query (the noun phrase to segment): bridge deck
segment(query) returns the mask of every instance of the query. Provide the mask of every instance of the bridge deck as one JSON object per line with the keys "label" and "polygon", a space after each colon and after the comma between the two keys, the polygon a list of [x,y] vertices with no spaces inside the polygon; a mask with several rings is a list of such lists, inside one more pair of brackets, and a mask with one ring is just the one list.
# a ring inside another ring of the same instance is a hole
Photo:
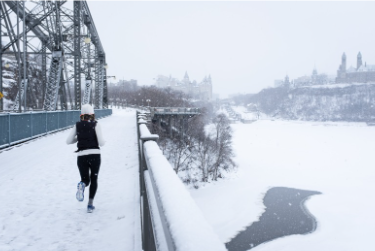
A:
{"label": "bridge deck", "polygon": [[153,107],[151,108],[150,109],[151,117],[154,117],[155,115],[159,116],[158,115],[162,116],[165,115],[169,116],[188,115],[188,116],[191,115],[191,116],[200,114],[200,110],[199,108],[195,108],[175,107]]}
{"label": "bridge deck", "polygon": [[85,193],[85,201],[81,203],[75,199],[76,186],[80,178],[76,162],[75,145],[66,145],[67,130],[41,138],[27,144],[0,153],[0,195],[1,199],[0,216],[0,250],[137,250],[141,250],[139,203],[138,158],[136,132],[134,111],[117,110],[111,117],[100,120],[106,144],[102,149],[102,162],[99,174],[99,182],[97,194],[94,203],[96,209],[93,214],[86,213],[88,188]]}

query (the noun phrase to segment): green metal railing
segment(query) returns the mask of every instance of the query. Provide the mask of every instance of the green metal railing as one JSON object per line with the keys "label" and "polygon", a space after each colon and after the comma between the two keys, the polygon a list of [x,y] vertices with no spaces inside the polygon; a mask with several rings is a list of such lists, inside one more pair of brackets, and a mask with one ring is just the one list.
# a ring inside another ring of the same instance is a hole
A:
{"label": "green metal railing", "polygon": [[[21,113],[0,113],[0,148],[8,147],[15,144],[25,141],[60,130],[65,129],[73,125],[79,121],[80,111],[76,110],[74,111],[31,112]],[[112,114],[112,109],[101,109],[99,110],[95,110],[95,118],[102,118]]]}

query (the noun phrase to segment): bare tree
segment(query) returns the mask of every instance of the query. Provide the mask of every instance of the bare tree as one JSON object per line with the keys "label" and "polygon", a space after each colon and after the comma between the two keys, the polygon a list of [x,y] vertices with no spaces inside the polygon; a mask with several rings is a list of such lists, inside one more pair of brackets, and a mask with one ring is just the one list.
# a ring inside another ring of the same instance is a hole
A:
{"label": "bare tree", "polygon": [[213,145],[212,144],[214,155],[214,160],[212,165],[211,170],[213,174],[213,180],[217,180],[221,175],[219,171],[222,168],[226,170],[232,167],[235,167],[235,163],[233,162],[232,157],[234,156],[232,148],[232,132],[229,119],[227,118],[225,114],[218,114],[213,121],[214,127],[214,131],[212,135]]}

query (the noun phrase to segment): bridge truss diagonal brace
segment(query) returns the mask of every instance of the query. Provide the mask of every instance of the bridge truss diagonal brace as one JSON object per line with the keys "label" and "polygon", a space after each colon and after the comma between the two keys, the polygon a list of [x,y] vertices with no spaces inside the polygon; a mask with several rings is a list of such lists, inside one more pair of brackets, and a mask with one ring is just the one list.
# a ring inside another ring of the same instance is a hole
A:
{"label": "bridge truss diagonal brace", "polygon": [[90,77],[86,79],[85,86],[84,95],[82,104],[85,105],[83,104],[88,104],[90,103],[91,89],[92,81],[91,77]]}
{"label": "bridge truss diagonal brace", "polygon": [[60,51],[56,51],[54,52],[53,53],[53,58],[51,62],[46,89],[45,97],[44,102],[44,110],[51,111],[56,110],[57,101],[60,84],[62,69],[62,52]]}
{"label": "bridge truss diagonal brace", "polygon": [[98,50],[96,50],[95,65],[95,107],[96,109],[100,109],[103,108],[103,85],[104,75],[103,77],[104,71],[104,59],[103,57],[99,55]]}
{"label": "bridge truss diagonal brace", "polygon": [[13,108],[14,111],[18,111],[21,104],[22,106],[25,101],[26,91],[27,90],[28,80],[26,79],[22,79],[20,89],[21,90],[17,92],[17,94]]}

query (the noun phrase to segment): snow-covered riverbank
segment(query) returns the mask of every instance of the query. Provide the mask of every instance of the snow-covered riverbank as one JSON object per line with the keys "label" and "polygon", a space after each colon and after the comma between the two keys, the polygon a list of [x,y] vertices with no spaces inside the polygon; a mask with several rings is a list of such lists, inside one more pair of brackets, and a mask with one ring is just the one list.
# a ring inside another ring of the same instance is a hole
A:
{"label": "snow-covered riverbank", "polygon": [[316,218],[318,222],[317,230],[313,234],[289,236],[259,246],[253,249],[265,251],[282,250],[326,251],[337,250],[372,250],[372,238],[375,231],[375,202],[373,194],[375,190],[375,127],[369,127],[362,123],[334,123],[273,121],[261,120],[251,124],[233,124],[234,134],[233,142],[238,170],[227,179],[196,190],[190,190],[193,196],[208,220],[216,230],[223,242],[229,241],[236,233],[257,220],[264,210],[263,199],[264,193],[271,187],[279,186],[318,191],[323,194],[311,198],[306,203],[307,208]]}

